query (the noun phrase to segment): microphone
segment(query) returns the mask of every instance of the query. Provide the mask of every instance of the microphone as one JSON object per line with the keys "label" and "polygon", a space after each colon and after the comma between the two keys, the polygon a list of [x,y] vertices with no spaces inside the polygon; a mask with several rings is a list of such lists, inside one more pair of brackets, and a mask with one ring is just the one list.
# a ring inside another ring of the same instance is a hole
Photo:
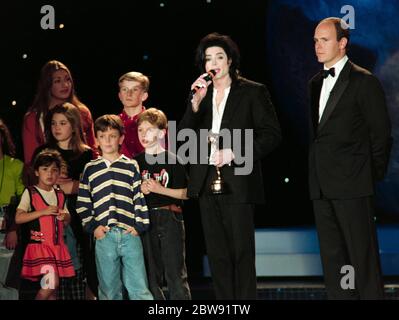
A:
{"label": "microphone", "polygon": [[[210,70],[209,70],[206,76],[202,78],[206,81],[208,81],[212,80],[217,73],[217,71],[213,69],[212,69]],[[200,86],[196,86],[190,91],[190,95],[192,96],[201,88]]]}

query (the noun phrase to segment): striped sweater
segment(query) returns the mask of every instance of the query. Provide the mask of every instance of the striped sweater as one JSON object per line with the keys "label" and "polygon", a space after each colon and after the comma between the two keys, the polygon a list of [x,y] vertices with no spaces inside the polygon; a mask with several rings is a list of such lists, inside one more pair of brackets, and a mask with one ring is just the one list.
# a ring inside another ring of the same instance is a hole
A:
{"label": "striped sweater", "polygon": [[79,187],[77,203],[77,212],[81,217],[83,226],[86,231],[92,233],[100,225],[106,226],[115,225],[125,229],[133,226],[139,234],[147,230],[149,226],[149,216],[144,196],[140,190],[141,178],[138,165],[135,160],[131,160],[122,155],[119,159],[113,162],[108,168],[103,158],[99,158],[91,161],[85,166]]}

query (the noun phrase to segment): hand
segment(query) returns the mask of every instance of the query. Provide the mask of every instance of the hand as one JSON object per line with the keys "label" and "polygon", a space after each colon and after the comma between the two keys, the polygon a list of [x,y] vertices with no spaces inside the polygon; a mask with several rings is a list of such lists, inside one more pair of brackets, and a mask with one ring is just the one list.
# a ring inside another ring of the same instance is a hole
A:
{"label": "hand", "polygon": [[208,85],[213,81],[209,80],[208,82],[203,79],[205,77],[209,74],[208,73],[204,73],[199,77],[195,80],[191,86],[191,90],[192,90],[197,87],[200,87],[193,96],[191,101],[192,105],[193,112],[197,112],[199,108],[199,105],[202,100],[205,96],[207,92],[207,89]]}
{"label": "hand", "polygon": [[47,208],[41,211],[42,213],[42,215],[58,215],[59,208],[56,206],[48,206]]}
{"label": "hand", "polygon": [[63,185],[71,182],[72,180],[72,179],[67,177],[67,176],[62,175],[61,177],[60,175],[56,182],[56,184],[61,185]]}
{"label": "hand", "polygon": [[6,234],[4,240],[4,242],[3,242],[5,246],[8,250],[14,250],[16,247],[18,243],[18,240],[17,231],[11,231],[7,233]]}
{"label": "hand", "polygon": [[94,232],[94,236],[96,240],[99,240],[105,237],[105,234],[111,229],[107,226],[103,226],[101,225],[97,227]]}
{"label": "hand", "polygon": [[147,180],[143,180],[140,187],[141,188],[141,192],[146,195],[148,195],[150,192],[148,188],[148,185]]}
{"label": "hand", "polygon": [[130,234],[134,236],[138,236],[139,235],[137,231],[136,231],[134,227],[130,227],[122,233],[126,234]]}
{"label": "hand", "polygon": [[59,210],[57,215],[56,218],[57,219],[61,221],[62,221],[66,218],[65,217],[66,214],[64,210]]}
{"label": "hand", "polygon": [[153,179],[149,179],[145,182],[147,182],[147,187],[149,191],[150,192],[157,193],[161,193],[163,187],[160,183],[160,182]]}
{"label": "hand", "polygon": [[220,149],[222,150],[218,150],[214,153],[213,158],[215,166],[220,167],[221,167],[227,164],[230,165],[232,161],[233,161],[235,157],[234,154],[231,149]]}

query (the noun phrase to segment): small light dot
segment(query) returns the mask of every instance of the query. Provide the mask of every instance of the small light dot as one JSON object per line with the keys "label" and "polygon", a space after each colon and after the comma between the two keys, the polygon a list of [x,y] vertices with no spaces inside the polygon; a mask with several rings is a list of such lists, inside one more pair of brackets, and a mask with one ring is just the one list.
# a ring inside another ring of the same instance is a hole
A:
{"label": "small light dot", "polygon": [[210,3],[211,3],[211,0],[208,0],[205,2]]}
{"label": "small light dot", "polygon": [[289,178],[285,178],[284,181],[286,183],[290,182],[289,181]]}
{"label": "small light dot", "polygon": [[65,28],[64,27],[64,24],[60,24],[59,27],[61,29]]}
{"label": "small light dot", "polygon": [[143,55],[143,60],[148,60],[149,58],[149,56],[147,55]]}
{"label": "small light dot", "polygon": [[22,57],[24,59],[28,58],[27,57],[27,54],[23,54]]}
{"label": "small light dot", "polygon": [[14,106],[18,103],[14,100],[11,102],[12,106]]}
{"label": "small light dot", "polygon": [[165,5],[165,4],[161,2],[160,5],[160,7],[164,7]]}

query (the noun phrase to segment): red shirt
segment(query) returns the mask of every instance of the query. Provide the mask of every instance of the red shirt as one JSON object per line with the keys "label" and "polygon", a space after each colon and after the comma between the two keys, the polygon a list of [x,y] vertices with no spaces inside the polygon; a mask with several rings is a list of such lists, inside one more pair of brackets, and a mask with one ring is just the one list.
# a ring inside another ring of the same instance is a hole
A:
{"label": "red shirt", "polygon": [[143,105],[141,112],[131,118],[123,109],[122,113],[118,116],[122,119],[125,127],[125,137],[121,147],[121,153],[131,159],[140,153],[144,151],[144,149],[139,140],[138,135],[138,127],[137,123],[138,117],[144,110],[145,112],[145,108]]}

